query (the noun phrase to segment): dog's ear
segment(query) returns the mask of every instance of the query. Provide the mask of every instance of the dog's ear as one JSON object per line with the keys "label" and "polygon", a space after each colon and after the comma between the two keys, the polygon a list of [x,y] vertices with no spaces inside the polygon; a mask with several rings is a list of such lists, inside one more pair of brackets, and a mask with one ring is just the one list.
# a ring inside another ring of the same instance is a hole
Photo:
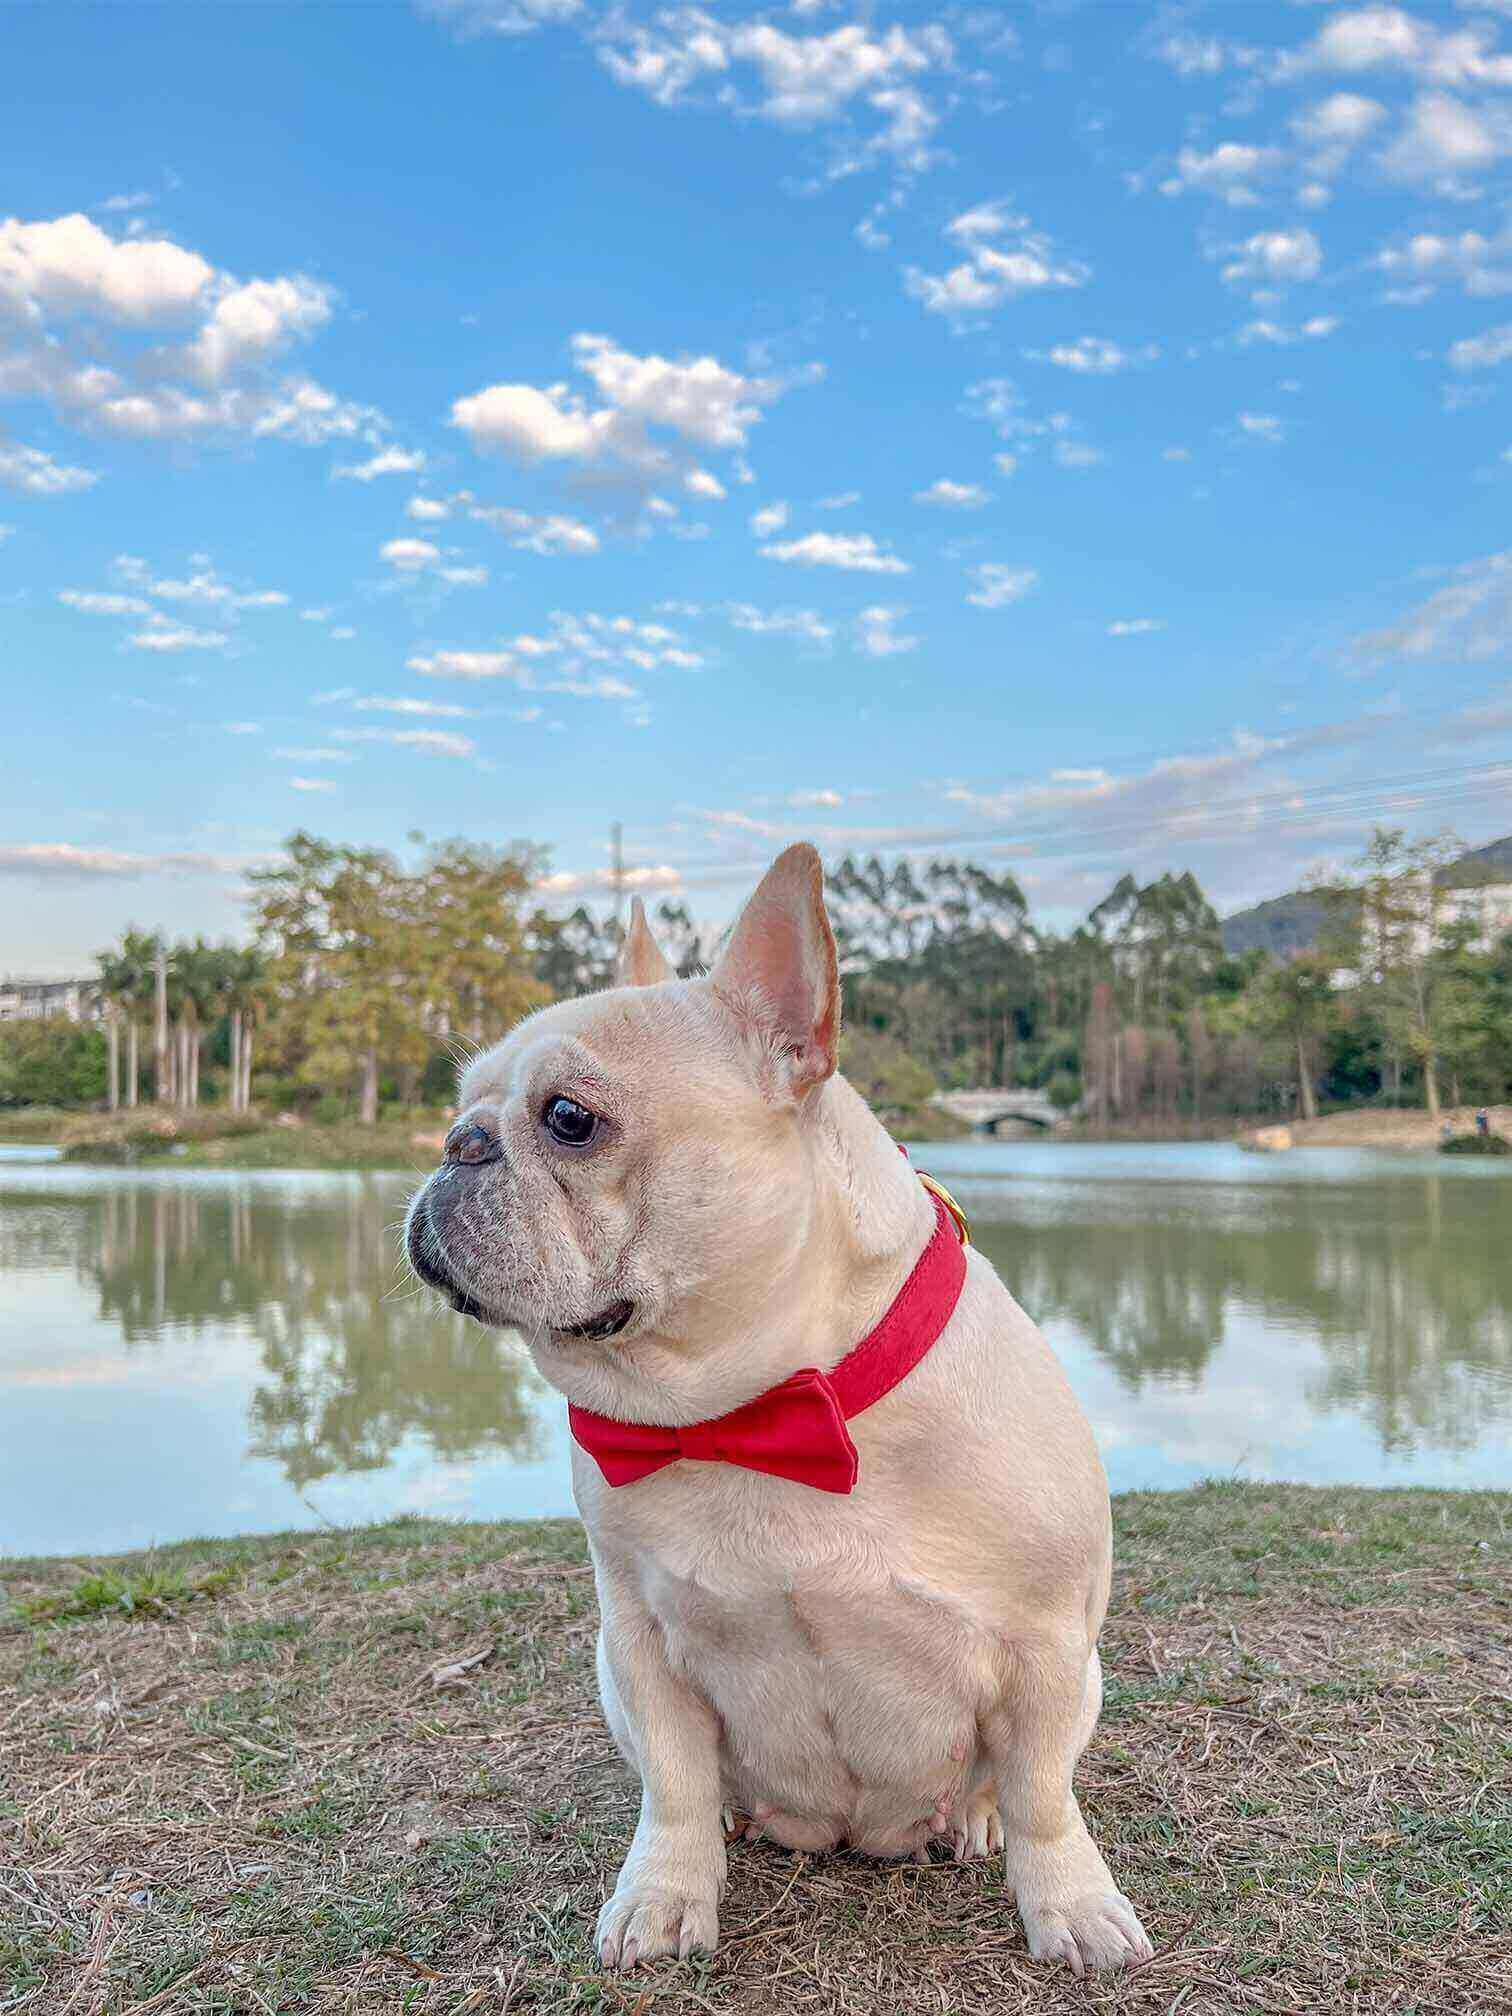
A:
{"label": "dog's ear", "polygon": [[650,929],[641,898],[632,899],[630,922],[618,958],[618,984],[622,986],[645,987],[672,979],[675,974],[659,947]]}
{"label": "dog's ear", "polygon": [[835,941],[824,904],[822,863],[813,846],[802,843],[788,848],[771,867],[741,914],[712,974],[714,990],[744,1020],[753,1024],[787,1062],[789,1085],[800,1098],[828,1078],[836,1068],[840,1023],[840,986]]}

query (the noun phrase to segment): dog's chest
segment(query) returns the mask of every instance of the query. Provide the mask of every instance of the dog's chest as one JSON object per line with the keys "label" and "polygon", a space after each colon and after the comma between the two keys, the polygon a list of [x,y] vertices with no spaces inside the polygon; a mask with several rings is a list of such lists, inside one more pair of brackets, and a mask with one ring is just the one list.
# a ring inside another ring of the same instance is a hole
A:
{"label": "dog's chest", "polygon": [[816,1724],[835,1732],[856,1721],[873,1728],[914,1723],[956,1709],[970,1720],[999,1683],[1002,1641],[972,1604],[843,1527],[827,1539],[760,1534],[726,1535],[720,1542],[680,1545],[640,1557],[642,1597],[657,1621],[669,1661],[716,1707],[737,1746],[758,1722],[777,1735]]}

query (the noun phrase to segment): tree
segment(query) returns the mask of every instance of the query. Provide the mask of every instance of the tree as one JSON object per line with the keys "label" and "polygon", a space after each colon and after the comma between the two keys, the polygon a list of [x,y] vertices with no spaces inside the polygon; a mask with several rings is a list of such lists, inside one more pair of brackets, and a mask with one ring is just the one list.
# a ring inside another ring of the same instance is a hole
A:
{"label": "tree", "polygon": [[1383,1028],[1397,1055],[1410,1058],[1420,1073],[1426,1110],[1435,1120],[1440,1113],[1439,1069],[1454,999],[1452,980],[1455,962],[1464,949],[1465,929],[1452,921],[1443,895],[1442,872],[1465,851],[1452,833],[1410,843],[1401,829],[1376,828],[1354,875],[1335,899],[1334,950],[1342,940],[1360,984],[1370,991]]}
{"label": "tree", "polygon": [[479,1045],[547,997],[528,970],[526,936],[519,913],[538,860],[529,850],[499,850],[457,840],[430,848],[412,873],[386,851],[341,846],[300,831],[287,841],[282,862],[252,875],[259,942],[266,955],[273,1041],[296,1076],[320,1085],[357,1082],[360,1122],[376,1122],[383,1069],[418,1076],[432,1050],[458,1036]]}
{"label": "tree", "polygon": [[1334,1012],[1333,967],[1327,955],[1316,953],[1304,953],[1264,971],[1250,993],[1256,1022],[1262,1032],[1283,1039],[1295,1061],[1300,1108],[1303,1119],[1317,1118],[1315,1085],[1319,1070],[1318,1046]]}

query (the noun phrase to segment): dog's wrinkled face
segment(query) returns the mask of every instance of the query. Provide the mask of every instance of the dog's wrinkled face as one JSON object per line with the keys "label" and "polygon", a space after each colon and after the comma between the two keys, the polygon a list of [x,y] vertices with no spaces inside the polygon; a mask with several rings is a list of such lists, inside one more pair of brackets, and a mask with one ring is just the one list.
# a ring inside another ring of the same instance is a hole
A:
{"label": "dog's wrinkled face", "polygon": [[780,877],[775,897],[758,892],[712,979],[672,979],[637,912],[621,967],[629,986],[538,1012],[464,1071],[445,1160],[413,1200],[406,1228],[407,1255],[419,1276],[480,1322],[519,1327],[545,1375],[583,1404],[626,1403],[625,1388],[684,1389],[690,1409],[705,1404],[690,1363],[731,1335],[767,1283],[790,1267],[802,1232],[806,1098],[833,1067],[837,1020],[833,946],[818,894],[817,860],[803,859]]}

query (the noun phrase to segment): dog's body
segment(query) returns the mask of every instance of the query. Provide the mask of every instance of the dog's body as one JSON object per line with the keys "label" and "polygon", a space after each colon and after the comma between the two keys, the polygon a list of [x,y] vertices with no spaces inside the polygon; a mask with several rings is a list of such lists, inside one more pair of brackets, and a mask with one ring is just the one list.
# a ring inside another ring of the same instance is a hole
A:
{"label": "dog's body", "polygon": [[[728,1809],[787,1847],[907,1855],[944,1836],[962,1858],[1002,1848],[1032,1950],[1077,1969],[1148,1956],[1150,1944],[1086,1832],[1070,1784],[1102,1699],[1096,1645],[1111,1574],[1108,1490],[1090,1433],[1049,1347],[975,1250],[959,1300],[939,1339],[901,1383],[849,1422],[860,1472],[849,1496],[715,1462],[675,1462],[634,1484],[612,1489],[589,1454],[574,1447],[574,1487],[593,1551],[602,1616],[598,1674],[608,1723],[643,1785],[642,1820],[598,1931],[603,1958],[615,1965],[716,1943]],[[833,1071],[839,986],[813,855],[795,848],[767,876],[711,981],[675,981],[636,918],[624,965],[631,988],[543,1012],[467,1070],[453,1159],[415,1200],[408,1242],[419,1271],[485,1320],[520,1322],[544,1373],[578,1405],[620,1420],[686,1425],[724,1415],[807,1365],[830,1371],[888,1310],[935,1227],[934,1205],[861,1100]],[[602,1117],[593,1142],[569,1154],[540,1131],[557,1102]]]}

